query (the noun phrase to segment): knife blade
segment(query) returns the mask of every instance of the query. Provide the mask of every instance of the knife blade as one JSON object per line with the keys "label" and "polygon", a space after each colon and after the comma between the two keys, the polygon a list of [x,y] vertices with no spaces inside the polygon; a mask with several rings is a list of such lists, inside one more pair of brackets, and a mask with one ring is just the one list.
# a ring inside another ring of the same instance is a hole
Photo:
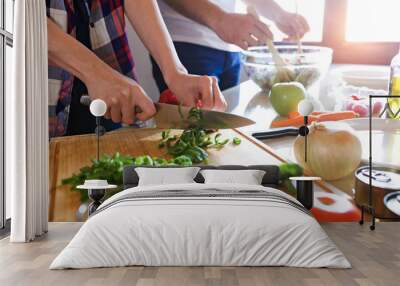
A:
{"label": "knife blade", "polygon": [[233,114],[218,111],[201,109],[201,115],[199,120],[194,121],[188,119],[190,111],[193,108],[188,107],[163,103],[155,103],[157,111],[154,119],[158,128],[186,129],[194,126],[206,129],[227,129],[243,127],[249,125],[255,124],[254,121],[245,117]]}
{"label": "knife blade", "polygon": [[[188,119],[191,107],[162,103],[154,103],[156,108],[156,113],[153,118],[157,127],[157,128],[180,129],[184,129],[195,126],[206,129],[225,129],[238,128],[254,124],[256,123],[252,120],[242,116],[229,113],[211,110],[207,110],[201,109],[201,119],[194,121]],[[80,98],[81,104],[90,105],[90,100],[89,96],[85,95]],[[140,110],[136,110],[135,112],[140,112]]]}

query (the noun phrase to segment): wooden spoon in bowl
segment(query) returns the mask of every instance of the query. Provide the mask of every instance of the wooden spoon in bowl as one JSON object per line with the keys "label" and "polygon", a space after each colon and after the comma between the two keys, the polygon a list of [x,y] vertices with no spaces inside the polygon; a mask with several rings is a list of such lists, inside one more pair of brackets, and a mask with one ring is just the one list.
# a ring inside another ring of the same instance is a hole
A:
{"label": "wooden spoon in bowl", "polygon": [[[266,44],[268,48],[271,53],[273,62],[276,66],[277,70],[277,74],[276,75],[279,80],[279,82],[289,82],[293,80],[294,76],[292,71],[286,67],[287,65],[286,63],[279,53],[271,39],[267,39]],[[260,18],[254,6],[249,5],[247,8],[247,12],[251,15],[253,15],[255,18],[260,19]]]}

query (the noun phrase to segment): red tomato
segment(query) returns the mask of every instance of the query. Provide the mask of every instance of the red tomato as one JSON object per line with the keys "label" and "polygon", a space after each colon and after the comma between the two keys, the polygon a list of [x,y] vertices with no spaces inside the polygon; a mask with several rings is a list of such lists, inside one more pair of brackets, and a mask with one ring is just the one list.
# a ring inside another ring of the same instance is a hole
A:
{"label": "red tomato", "polygon": [[354,110],[353,109],[353,107],[355,103],[352,101],[348,101],[345,105],[345,110],[350,111]]}
{"label": "red tomato", "polygon": [[379,115],[381,112],[383,107],[383,103],[380,101],[378,101],[374,103],[373,106],[373,114],[375,115]]}
{"label": "red tomato", "polygon": [[340,222],[359,221],[361,216],[361,212],[354,204],[354,203],[347,198],[333,193],[323,192],[315,192],[314,206],[311,211],[315,218],[320,222]]}
{"label": "red tomato", "polygon": [[367,117],[369,113],[369,111],[368,106],[367,106],[363,104],[357,104],[353,105],[353,108],[352,108],[354,112],[358,113],[360,117]]}

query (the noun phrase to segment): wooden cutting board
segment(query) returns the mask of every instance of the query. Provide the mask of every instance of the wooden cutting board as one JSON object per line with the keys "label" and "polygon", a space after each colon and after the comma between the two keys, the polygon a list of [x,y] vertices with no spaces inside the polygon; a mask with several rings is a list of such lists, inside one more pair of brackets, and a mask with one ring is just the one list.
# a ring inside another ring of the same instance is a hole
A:
{"label": "wooden cutting board", "polygon": [[[49,177],[50,183],[50,192],[49,221],[77,221],[76,212],[80,205],[80,197],[78,192],[70,191],[68,186],[61,186],[62,179],[69,177],[74,173],[78,172],[80,168],[90,164],[92,159],[96,157],[96,139],[95,135],[82,135],[78,136],[74,136],[54,138],[50,142],[50,173]],[[158,149],[158,143],[161,138],[161,130],[157,129],[131,129],[111,132],[110,132],[100,138],[100,154],[107,154],[111,155],[117,152],[123,154],[135,156],[146,155],[168,158],[164,149]],[[265,146],[263,146],[235,130],[221,130],[222,138],[232,138],[236,136],[242,139],[242,143],[239,145],[228,144],[222,150],[209,150],[209,164],[214,165],[235,164],[239,165],[262,164],[280,164],[283,160],[275,155]]]}

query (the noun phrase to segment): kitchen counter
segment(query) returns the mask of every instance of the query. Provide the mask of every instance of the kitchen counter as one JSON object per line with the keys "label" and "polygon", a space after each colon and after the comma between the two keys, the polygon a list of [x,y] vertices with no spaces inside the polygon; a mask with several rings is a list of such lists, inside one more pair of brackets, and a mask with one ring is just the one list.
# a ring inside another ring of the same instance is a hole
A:
{"label": "kitchen counter", "polygon": [[[223,92],[228,104],[228,112],[245,116],[256,122],[256,124],[239,129],[250,137],[252,133],[269,129],[273,120],[279,118],[279,116],[272,107],[267,93],[262,91],[253,81],[247,80],[239,85]],[[358,65],[342,65],[333,65],[328,73],[321,82],[321,88],[314,87],[311,91],[313,98],[324,99],[326,95],[326,90],[331,81],[338,80],[338,74],[341,73],[349,83],[359,86],[369,84],[371,88],[380,89],[384,90],[388,83],[389,74],[390,70],[388,66]],[[276,151],[276,154],[288,161],[294,161],[294,157],[292,153],[292,147],[295,137],[282,137],[277,139],[270,139],[263,142]],[[352,193],[352,185],[348,179],[346,183],[341,182],[337,182],[333,188],[338,187],[342,190],[351,195]],[[320,107],[327,106],[326,110],[332,110],[333,106],[332,99],[327,99]],[[349,71],[356,71],[357,76],[351,74]],[[375,78],[368,80],[369,76],[377,76]]]}
{"label": "kitchen counter", "polygon": [[[249,136],[255,132],[268,130],[273,120],[274,120],[280,117],[272,107],[268,95],[264,92],[252,81],[248,80],[235,87],[225,91],[223,93],[228,103],[228,112],[247,117],[256,122],[254,125],[243,127],[238,130]],[[292,144],[295,137],[282,137],[275,139],[269,139],[268,141],[264,141],[267,145],[271,147],[281,156],[288,161],[294,161],[291,152]]]}
{"label": "kitchen counter", "polygon": [[[264,92],[251,80],[243,81],[240,85],[224,91],[223,93],[228,103],[228,108],[227,112],[245,116],[255,121],[255,125],[250,126],[240,129],[248,133],[269,129],[271,123],[278,115],[271,106],[266,92]],[[338,73],[344,73],[347,80],[352,84],[359,86],[363,86],[367,79],[349,75],[349,71],[355,71],[364,77],[376,75],[372,84],[370,81],[371,88],[381,89],[385,90],[388,84],[389,74],[390,70],[388,66],[358,65],[349,65],[337,64],[332,66],[325,78],[321,80],[321,88],[318,88],[316,84],[309,92],[316,98],[325,98],[326,87],[334,80],[337,80]],[[333,103],[326,102],[322,106],[331,111]],[[372,74],[367,74],[367,72]]]}
{"label": "kitchen counter", "polygon": [[[254,120],[257,124],[238,129],[248,136],[257,131],[264,131],[270,128],[271,122],[279,116],[274,110],[270,104],[268,95],[259,88],[253,81],[249,80],[244,82],[238,86],[223,92],[228,103],[228,111],[239,115],[243,115]],[[339,209],[354,209],[354,207],[350,207],[349,202],[353,203],[354,176],[351,175],[343,179],[331,182],[324,182],[315,185],[315,191],[316,197],[315,204],[321,208],[328,211],[333,210],[337,213]],[[296,137],[292,136],[288,136],[261,141],[255,140],[270,149],[275,155],[285,161],[292,162],[296,161],[292,150],[294,141]],[[317,198],[328,198],[336,202],[331,206],[324,206]],[[349,70],[352,66],[334,66],[331,71],[333,75],[338,69]],[[365,69],[365,66],[353,66],[353,68]],[[378,67],[378,69],[385,70],[385,67]],[[323,90],[324,83],[321,84]]]}

